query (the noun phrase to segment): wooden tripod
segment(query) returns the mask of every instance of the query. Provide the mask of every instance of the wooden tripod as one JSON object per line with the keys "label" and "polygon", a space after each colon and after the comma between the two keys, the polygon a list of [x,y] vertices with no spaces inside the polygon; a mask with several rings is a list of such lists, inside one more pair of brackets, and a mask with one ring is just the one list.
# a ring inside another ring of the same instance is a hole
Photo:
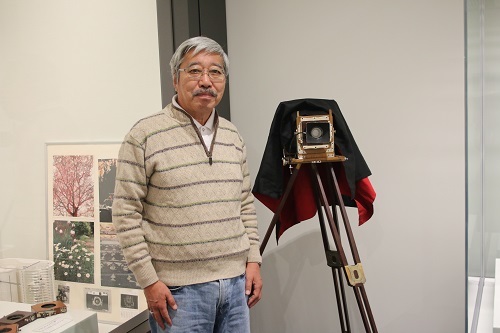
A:
{"label": "wooden tripod", "polygon": [[[327,170],[327,181],[328,187],[326,192],[318,170],[316,163],[308,163],[315,192],[315,196],[323,242],[328,266],[331,267],[340,322],[342,333],[347,333],[351,332],[343,279],[343,274],[354,292],[366,333],[378,333],[364,286],[366,280],[344,204],[336,176],[331,162],[317,164]],[[303,163],[297,163],[289,180],[282,198],[261,244],[260,253],[262,254],[273,231],[299,172]],[[335,203],[339,206],[341,215],[355,265],[348,265],[346,256],[343,248],[339,231],[338,216]],[[336,252],[330,248],[323,210],[326,215],[328,224],[336,247]],[[335,200],[330,207],[327,197],[327,193]]]}

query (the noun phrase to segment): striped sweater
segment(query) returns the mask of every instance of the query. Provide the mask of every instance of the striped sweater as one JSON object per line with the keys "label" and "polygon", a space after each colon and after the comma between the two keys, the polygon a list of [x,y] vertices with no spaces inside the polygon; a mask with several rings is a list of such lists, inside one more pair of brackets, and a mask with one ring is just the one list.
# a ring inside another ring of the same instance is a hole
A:
{"label": "striped sweater", "polygon": [[247,262],[261,262],[257,224],[244,143],[235,126],[227,120],[216,115],[213,140],[210,148],[205,147],[201,135],[187,112],[175,108],[170,104],[161,112],[143,119],[136,123],[126,136],[119,152],[113,207],[113,222],[127,263],[142,289],[161,279],[167,286],[179,286],[205,282],[238,276],[244,273]]}

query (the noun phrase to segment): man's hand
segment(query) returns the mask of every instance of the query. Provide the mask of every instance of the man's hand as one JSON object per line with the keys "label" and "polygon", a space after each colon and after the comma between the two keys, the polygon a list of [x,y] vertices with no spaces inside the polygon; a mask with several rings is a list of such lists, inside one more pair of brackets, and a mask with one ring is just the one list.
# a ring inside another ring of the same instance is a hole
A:
{"label": "man's hand", "polygon": [[171,317],[170,319],[167,308],[167,303],[173,310],[177,310],[177,306],[175,300],[167,286],[161,281],[157,281],[144,289],[144,293],[147,301],[149,311],[152,313],[155,319],[158,323],[162,329],[165,329],[165,321],[170,327],[172,324]]}
{"label": "man's hand", "polygon": [[246,284],[245,289],[246,289],[245,293],[249,296],[248,305],[251,309],[261,298],[262,294],[262,280],[260,272],[260,267],[258,263],[252,262],[248,262],[246,268]]}

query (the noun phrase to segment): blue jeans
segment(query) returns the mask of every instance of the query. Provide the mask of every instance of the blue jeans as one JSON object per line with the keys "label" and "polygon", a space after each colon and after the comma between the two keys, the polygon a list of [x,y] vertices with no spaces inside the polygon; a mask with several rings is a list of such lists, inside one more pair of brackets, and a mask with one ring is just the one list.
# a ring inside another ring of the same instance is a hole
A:
{"label": "blue jeans", "polygon": [[165,322],[166,330],[162,329],[150,314],[149,321],[152,333],[168,332],[169,333],[250,333],[249,309],[247,303],[248,296],[245,295],[245,275],[243,275],[233,278],[198,284],[178,287],[169,287],[170,290],[177,304],[177,310],[173,310],[167,305],[169,314],[172,321],[173,325],[169,327]]}

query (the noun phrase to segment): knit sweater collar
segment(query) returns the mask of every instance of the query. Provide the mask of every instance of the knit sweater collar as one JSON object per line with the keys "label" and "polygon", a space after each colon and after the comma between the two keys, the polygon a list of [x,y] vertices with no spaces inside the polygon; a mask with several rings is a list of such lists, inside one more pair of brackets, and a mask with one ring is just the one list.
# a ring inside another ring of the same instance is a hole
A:
{"label": "knit sweater collar", "polygon": [[172,103],[171,101],[172,110],[178,110],[182,112],[177,112],[173,111],[170,113],[172,117],[178,120],[178,121],[185,122],[186,120],[184,116],[187,116],[189,120],[187,121],[192,121],[195,126],[199,129],[203,126],[210,129],[212,132],[214,129],[215,119],[217,118],[216,111],[214,108],[212,112],[205,124],[205,125],[200,124],[200,123],[185,111],[178,103],[176,99],[178,95],[176,95],[172,97]]}

